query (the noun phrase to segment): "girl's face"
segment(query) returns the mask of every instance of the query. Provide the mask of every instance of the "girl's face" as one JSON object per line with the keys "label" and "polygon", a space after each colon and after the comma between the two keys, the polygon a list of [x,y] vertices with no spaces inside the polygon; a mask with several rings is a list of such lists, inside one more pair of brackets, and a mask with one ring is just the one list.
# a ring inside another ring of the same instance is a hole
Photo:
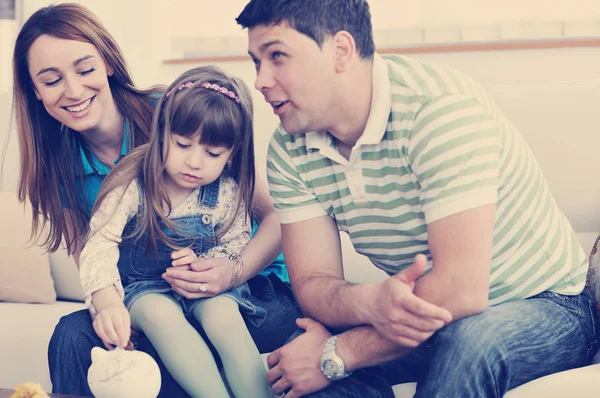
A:
{"label": "girl's face", "polygon": [[188,137],[183,136],[172,133],[165,165],[165,186],[168,192],[179,191],[183,191],[190,192],[201,186],[207,185],[215,181],[222,173],[232,154],[232,149],[224,147],[215,147],[204,145],[199,142],[199,135]]}
{"label": "girl's face", "polygon": [[62,39],[47,35],[42,35],[34,41],[29,50],[28,55],[29,72],[33,83],[36,96],[43,104],[48,113],[59,122],[74,130],[81,132],[90,132],[101,130],[103,126],[114,126],[109,117],[118,117],[118,113],[114,102],[108,81],[108,76],[112,75],[112,71],[108,69],[103,59],[94,45],[86,42]]}

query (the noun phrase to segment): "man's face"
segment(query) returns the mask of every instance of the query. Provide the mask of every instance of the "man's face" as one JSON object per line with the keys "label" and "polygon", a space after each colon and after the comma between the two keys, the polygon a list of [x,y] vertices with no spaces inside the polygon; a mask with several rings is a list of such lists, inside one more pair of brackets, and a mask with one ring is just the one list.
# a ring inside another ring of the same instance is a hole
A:
{"label": "man's face", "polygon": [[274,113],[279,117],[285,131],[292,134],[305,132],[327,130],[333,117],[331,113],[335,87],[335,53],[332,38],[325,40],[322,50],[315,41],[290,27],[286,22],[275,25],[259,25],[248,30],[249,52],[255,64],[257,75],[255,86],[264,96],[266,101],[273,107]]}

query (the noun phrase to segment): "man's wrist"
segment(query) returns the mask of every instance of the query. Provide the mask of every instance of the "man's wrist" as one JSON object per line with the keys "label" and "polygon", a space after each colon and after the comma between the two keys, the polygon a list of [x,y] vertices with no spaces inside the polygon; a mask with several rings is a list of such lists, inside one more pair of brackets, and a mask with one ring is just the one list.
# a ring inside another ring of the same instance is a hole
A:
{"label": "man's wrist", "polygon": [[355,313],[359,324],[365,324],[372,325],[372,315],[374,312],[374,306],[376,306],[377,291],[379,284],[360,284],[353,287],[354,306],[356,310]]}
{"label": "man's wrist", "polygon": [[327,339],[322,352],[320,368],[324,376],[333,381],[340,380],[349,376],[351,372],[346,371],[345,363],[342,357],[340,356],[336,347],[338,336],[334,335]]}
{"label": "man's wrist", "polygon": [[350,343],[352,330],[339,334],[336,343],[336,350],[338,354],[344,363],[346,373],[351,373],[356,370],[360,367],[356,361],[357,359],[354,354],[355,354],[354,350],[350,348],[351,342]]}

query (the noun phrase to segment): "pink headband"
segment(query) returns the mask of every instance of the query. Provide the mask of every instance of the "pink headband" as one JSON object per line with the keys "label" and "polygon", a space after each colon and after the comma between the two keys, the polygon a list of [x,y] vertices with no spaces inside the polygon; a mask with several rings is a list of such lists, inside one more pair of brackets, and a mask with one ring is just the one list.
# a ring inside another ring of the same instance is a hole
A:
{"label": "pink headband", "polygon": [[[229,97],[239,104],[241,102],[239,97],[233,92],[224,87],[214,84],[208,82],[204,82],[197,87],[203,87],[207,89],[211,89],[215,91],[219,92]],[[180,91],[184,89],[194,87],[195,82],[190,81],[190,82],[183,83],[176,87],[171,88],[165,95],[165,101],[175,90]]]}

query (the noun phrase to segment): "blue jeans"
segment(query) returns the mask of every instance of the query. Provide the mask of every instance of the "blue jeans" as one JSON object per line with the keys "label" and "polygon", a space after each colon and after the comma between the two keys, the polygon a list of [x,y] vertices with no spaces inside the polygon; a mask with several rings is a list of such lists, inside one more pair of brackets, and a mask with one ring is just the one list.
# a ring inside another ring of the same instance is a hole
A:
{"label": "blue jeans", "polygon": [[311,398],[394,397],[391,386],[407,382],[418,382],[415,398],[450,397],[502,397],[507,391],[534,379],[557,372],[588,365],[598,349],[595,333],[594,304],[587,289],[581,294],[576,296],[567,296],[546,292],[525,300],[512,301],[488,308],[484,313],[462,319],[443,328],[409,355],[403,358],[375,367],[358,370],[346,379],[335,382],[325,389],[310,395]]}
{"label": "blue jeans", "polygon": [[[91,348],[104,346],[93,329],[91,318],[87,310],[82,310],[62,317],[55,329],[49,344],[48,353],[50,376],[53,385],[52,392],[56,393],[86,396],[92,396],[87,383],[87,372],[91,364]],[[296,328],[295,320],[302,316],[291,289],[274,274],[268,276],[258,275],[247,282],[252,293],[250,301],[266,310],[267,316],[258,328],[245,317],[248,329],[260,352],[269,352],[283,345]],[[162,383],[159,397],[172,398],[187,397],[186,393],[180,388],[167,371],[153,347],[145,336],[140,336],[135,348],[151,355],[158,362],[162,376]],[[190,317],[189,321],[205,337],[205,341],[209,342],[195,318]],[[217,360],[219,356],[214,349],[213,354]]]}

